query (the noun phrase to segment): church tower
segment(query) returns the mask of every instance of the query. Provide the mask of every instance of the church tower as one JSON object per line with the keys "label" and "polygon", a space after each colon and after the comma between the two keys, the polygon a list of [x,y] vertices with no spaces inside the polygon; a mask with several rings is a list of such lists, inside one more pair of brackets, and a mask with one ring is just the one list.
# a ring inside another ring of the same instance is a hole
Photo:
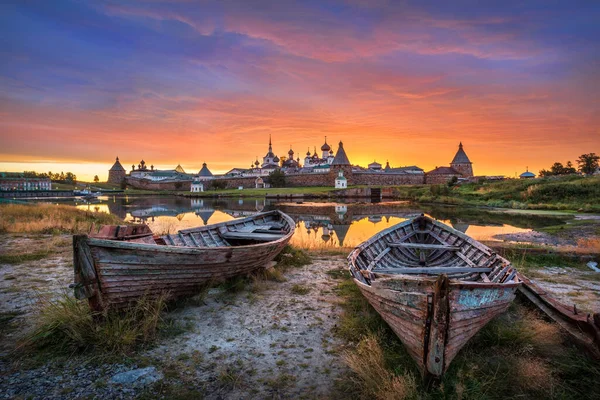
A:
{"label": "church tower", "polygon": [[472,163],[466,154],[463,148],[462,142],[459,143],[459,148],[455,156],[450,165],[454,169],[460,173],[464,178],[472,177],[473,175]]}
{"label": "church tower", "polygon": [[347,185],[349,186],[353,184],[353,178],[352,167],[344,149],[342,141],[340,141],[339,146],[330,168],[330,173],[334,179],[338,177],[340,171],[343,171],[343,175],[347,181]]}
{"label": "church tower", "polygon": [[117,184],[121,184],[125,179],[126,174],[126,170],[124,168],[121,164],[118,157],[116,157],[116,160],[114,164],[109,170],[108,178],[107,182],[110,183]]}

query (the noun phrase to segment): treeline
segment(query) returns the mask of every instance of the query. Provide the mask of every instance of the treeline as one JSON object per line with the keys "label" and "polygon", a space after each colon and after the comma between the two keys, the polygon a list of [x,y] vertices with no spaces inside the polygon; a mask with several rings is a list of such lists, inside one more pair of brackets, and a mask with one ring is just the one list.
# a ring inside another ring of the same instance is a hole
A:
{"label": "treeline", "polygon": [[575,168],[569,160],[564,166],[561,162],[556,162],[551,166],[549,170],[543,169],[539,171],[539,175],[543,177],[576,174],[577,172],[587,175],[593,174],[599,167],[600,156],[599,156],[594,153],[589,153],[587,154],[582,154],[576,161],[579,167]]}
{"label": "treeline", "polygon": [[52,182],[59,183],[72,184],[76,184],[77,180],[76,175],[71,172],[63,173],[65,172],[55,173],[50,171],[47,173],[38,173],[34,171],[25,171],[24,176],[28,178],[49,178]]}

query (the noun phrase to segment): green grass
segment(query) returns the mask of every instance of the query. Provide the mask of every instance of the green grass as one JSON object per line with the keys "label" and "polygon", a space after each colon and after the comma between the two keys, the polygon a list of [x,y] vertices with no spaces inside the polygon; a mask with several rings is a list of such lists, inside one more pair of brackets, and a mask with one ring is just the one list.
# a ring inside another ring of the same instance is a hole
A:
{"label": "green grass", "polygon": [[532,179],[526,180],[513,179],[497,182],[470,183],[449,187],[445,185],[417,185],[394,187],[394,193],[397,198],[425,203],[438,203],[456,205],[469,205],[501,208],[547,210],[580,210],[586,212],[600,212],[600,204],[597,200],[600,196],[600,176],[585,177],[576,175],[572,176]]}
{"label": "green grass", "polygon": [[312,260],[309,254],[304,250],[287,245],[279,255],[275,259],[277,268],[284,271],[289,268],[295,268],[310,264]]}
{"label": "green grass", "polygon": [[291,289],[291,291],[293,294],[300,295],[305,295],[307,294],[312,290],[308,287],[303,285],[295,284],[294,284]]}

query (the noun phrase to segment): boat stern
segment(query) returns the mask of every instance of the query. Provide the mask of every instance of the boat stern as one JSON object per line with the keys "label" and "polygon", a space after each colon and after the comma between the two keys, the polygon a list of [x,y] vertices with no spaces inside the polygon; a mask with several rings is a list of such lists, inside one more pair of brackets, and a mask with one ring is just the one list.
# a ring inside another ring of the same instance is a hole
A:
{"label": "boat stern", "polygon": [[90,249],[88,243],[88,235],[73,235],[73,253],[74,279],[75,283],[69,286],[74,289],[74,294],[77,299],[89,299],[91,308],[97,310],[101,310],[101,299],[100,288],[98,279]]}

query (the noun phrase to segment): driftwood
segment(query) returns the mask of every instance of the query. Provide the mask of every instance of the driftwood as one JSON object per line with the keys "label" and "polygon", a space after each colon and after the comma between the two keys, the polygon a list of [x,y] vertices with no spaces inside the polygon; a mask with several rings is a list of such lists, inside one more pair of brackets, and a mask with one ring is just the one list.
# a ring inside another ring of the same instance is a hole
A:
{"label": "driftwood", "polygon": [[[103,227],[93,235],[74,235],[73,240],[75,279],[74,290],[77,298],[88,298],[92,308],[98,310],[110,307],[122,307],[144,295],[154,297],[166,292],[173,298],[194,294],[205,284],[248,273],[268,265],[287,244],[294,233],[295,223],[290,217],[278,211],[271,211],[250,217],[197,228],[182,230],[175,234],[154,237],[148,227],[144,225]],[[237,232],[252,226],[275,227],[278,233],[273,234]]]}
{"label": "driftwood", "polygon": [[439,377],[445,372],[453,359],[470,338],[495,316],[507,309],[514,298],[520,282],[515,270],[509,262],[485,246],[462,233],[423,215],[382,231],[354,249],[348,257],[350,271],[361,292],[400,338],[424,375],[428,377]]}

